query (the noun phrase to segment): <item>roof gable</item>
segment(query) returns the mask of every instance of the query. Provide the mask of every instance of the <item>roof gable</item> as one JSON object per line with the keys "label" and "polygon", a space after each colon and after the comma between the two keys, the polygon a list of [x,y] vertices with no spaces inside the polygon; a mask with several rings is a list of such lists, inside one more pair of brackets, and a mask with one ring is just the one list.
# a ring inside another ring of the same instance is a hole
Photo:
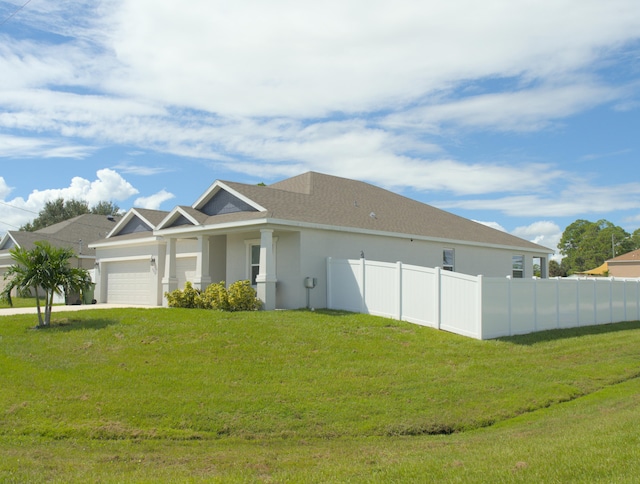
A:
{"label": "roof gable", "polygon": [[221,215],[224,214],[251,211],[249,212],[258,211],[256,208],[244,200],[226,190],[218,190],[207,202],[202,205],[199,210],[209,216]]}
{"label": "roof gable", "polygon": [[156,228],[157,230],[175,227],[186,226],[199,226],[206,220],[207,216],[199,211],[192,208],[193,207],[179,206],[172,210]]}
{"label": "roof gable", "polygon": [[224,182],[216,181],[191,207],[209,216],[220,215],[231,213],[244,212],[267,211],[264,207],[249,197],[243,192],[239,192]]}
{"label": "roof gable", "polygon": [[5,234],[5,235],[0,241],[0,250],[9,250],[17,245],[15,240],[13,238],[9,232]]}
{"label": "roof gable", "polygon": [[153,210],[139,209],[131,208],[125,215],[106,236],[107,239],[116,236],[134,234],[146,232],[152,232],[165,216],[168,212]]}

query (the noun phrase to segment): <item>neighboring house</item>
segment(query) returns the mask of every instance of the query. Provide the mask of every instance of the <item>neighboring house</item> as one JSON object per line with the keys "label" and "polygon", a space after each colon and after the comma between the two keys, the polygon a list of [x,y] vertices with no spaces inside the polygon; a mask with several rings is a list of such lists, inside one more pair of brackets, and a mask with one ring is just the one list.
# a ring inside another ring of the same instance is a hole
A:
{"label": "neighboring house", "polygon": [[[183,288],[186,281],[201,289],[213,282],[224,281],[229,284],[238,280],[250,280],[267,309],[305,307],[308,290],[313,307],[326,307],[326,258],[359,258],[436,267],[474,275],[528,277],[533,276],[533,261],[539,262],[545,278],[548,258],[552,250],[363,182],[310,172],[266,186],[217,181],[190,206],[179,206],[168,212],[131,209],[106,238],[92,244],[97,256],[96,297],[100,302],[160,305],[167,302],[163,293]],[[318,282],[313,289],[305,287],[310,281]]]}
{"label": "neighboring house", "polygon": [[56,247],[67,247],[72,249],[77,256],[69,261],[71,265],[89,270],[94,269],[95,265],[95,249],[89,246],[90,242],[103,238],[112,231],[121,217],[90,214],[84,214],[33,232],[23,231],[8,231],[0,241],[0,290],[5,287],[4,274],[9,266],[14,264],[9,250],[17,246],[27,250],[34,248],[34,243],[38,241],[46,241]]}
{"label": "neighboring house", "polygon": [[640,278],[640,249],[633,251],[608,260],[606,262],[608,269],[608,275],[613,277],[628,278]]}

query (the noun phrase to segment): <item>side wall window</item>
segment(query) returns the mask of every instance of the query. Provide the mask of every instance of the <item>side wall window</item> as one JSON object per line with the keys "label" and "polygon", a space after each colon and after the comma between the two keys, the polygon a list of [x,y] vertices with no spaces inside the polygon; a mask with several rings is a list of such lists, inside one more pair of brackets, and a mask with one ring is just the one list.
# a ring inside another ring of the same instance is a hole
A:
{"label": "side wall window", "polygon": [[454,271],[455,269],[455,253],[454,249],[449,248],[445,248],[443,251],[443,259],[442,266],[443,270]]}
{"label": "side wall window", "polygon": [[250,280],[252,285],[256,286],[256,277],[259,273],[260,253],[260,245],[259,244],[255,245],[250,245],[250,257],[249,266]]}
{"label": "side wall window", "polygon": [[[246,264],[247,278],[254,287],[256,284],[256,277],[259,273],[260,267],[260,239],[253,239],[249,240],[245,240],[246,252]],[[276,252],[276,246],[278,238],[274,236],[272,243],[273,243],[273,247],[274,259]]]}
{"label": "side wall window", "polygon": [[524,278],[524,255],[513,255],[512,258],[512,278]]}

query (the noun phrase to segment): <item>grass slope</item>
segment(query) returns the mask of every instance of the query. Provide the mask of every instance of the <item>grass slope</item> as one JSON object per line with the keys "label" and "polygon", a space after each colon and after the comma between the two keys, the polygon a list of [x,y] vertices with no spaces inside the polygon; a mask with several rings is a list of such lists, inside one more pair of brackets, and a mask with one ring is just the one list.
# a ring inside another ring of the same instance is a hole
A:
{"label": "grass slope", "polygon": [[210,481],[420,481],[424,480],[585,482],[606,481],[630,482],[640,471],[637,461],[640,352],[640,324],[629,323],[560,331],[482,342],[397,321],[355,314],[296,311],[260,313],[219,313],[199,310],[131,309],[123,310],[93,310],[56,316],[58,325],[46,330],[33,330],[33,316],[0,317],[0,412],[1,481]]}

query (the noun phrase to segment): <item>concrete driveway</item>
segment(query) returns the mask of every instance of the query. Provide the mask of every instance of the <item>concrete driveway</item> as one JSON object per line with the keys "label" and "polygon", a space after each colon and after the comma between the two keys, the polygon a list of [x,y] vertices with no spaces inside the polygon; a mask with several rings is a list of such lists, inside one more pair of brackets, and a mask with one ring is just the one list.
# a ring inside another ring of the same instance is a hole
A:
{"label": "concrete driveway", "polygon": [[[153,306],[124,305],[122,304],[108,304],[81,305],[61,305],[52,307],[52,312],[58,312],[77,311],[93,309],[127,308],[152,308]],[[33,307],[31,308],[6,308],[0,309],[0,316],[5,316],[25,314],[37,314],[37,308]]]}

